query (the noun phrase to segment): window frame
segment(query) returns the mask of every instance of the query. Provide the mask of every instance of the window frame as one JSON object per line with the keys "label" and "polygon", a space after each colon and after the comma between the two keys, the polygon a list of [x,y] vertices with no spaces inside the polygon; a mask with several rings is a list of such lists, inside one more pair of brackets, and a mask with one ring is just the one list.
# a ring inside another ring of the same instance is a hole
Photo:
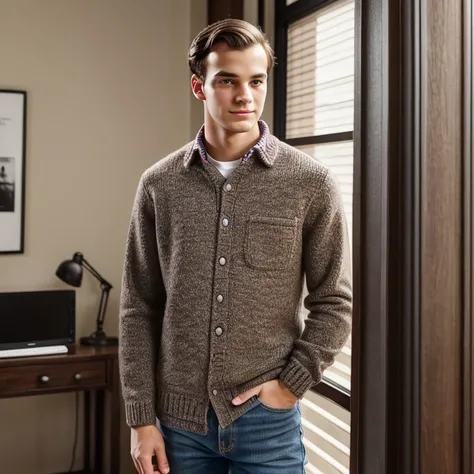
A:
{"label": "window frame", "polygon": [[288,28],[289,24],[301,19],[340,0],[299,0],[287,7],[286,0],[276,0],[275,5],[275,52],[277,59],[274,76],[275,85],[274,90],[274,125],[275,135],[287,143],[292,146],[299,146],[332,143],[342,141],[352,141],[354,137],[354,131],[350,131],[330,134],[285,139],[286,131],[287,85],[287,62]]}
{"label": "window frame", "polygon": [[[285,0],[275,0],[275,53],[277,61],[274,73],[274,114],[273,119],[275,135],[290,145],[295,147],[299,146],[354,141],[354,130],[345,132],[293,138],[286,139],[287,80],[287,64],[288,28],[290,24],[334,3],[340,0],[299,0],[287,6]],[[321,382],[310,389],[350,412],[351,408],[351,392],[323,375]],[[359,227],[353,224],[353,236]],[[355,242],[359,242],[359,238],[354,238],[353,251]]]}

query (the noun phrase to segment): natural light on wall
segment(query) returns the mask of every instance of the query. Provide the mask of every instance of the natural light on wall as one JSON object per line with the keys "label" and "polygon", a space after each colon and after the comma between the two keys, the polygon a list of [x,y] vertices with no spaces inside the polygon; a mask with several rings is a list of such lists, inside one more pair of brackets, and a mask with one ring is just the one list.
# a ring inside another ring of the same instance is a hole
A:
{"label": "natural light on wall", "polygon": [[[352,133],[354,128],[354,43],[355,9],[354,0],[334,1],[328,6],[288,25],[286,95],[286,139],[318,137],[317,144],[297,146],[303,151],[328,166],[338,180],[344,204],[352,250],[353,149]],[[329,400],[310,391],[301,403],[303,416],[304,439],[309,461],[305,471],[309,474],[349,474],[350,413]],[[345,391],[350,391],[351,342],[350,338],[334,365],[325,371],[324,376]],[[287,0],[287,6],[299,0]],[[306,317],[307,311],[303,307],[302,318]]]}

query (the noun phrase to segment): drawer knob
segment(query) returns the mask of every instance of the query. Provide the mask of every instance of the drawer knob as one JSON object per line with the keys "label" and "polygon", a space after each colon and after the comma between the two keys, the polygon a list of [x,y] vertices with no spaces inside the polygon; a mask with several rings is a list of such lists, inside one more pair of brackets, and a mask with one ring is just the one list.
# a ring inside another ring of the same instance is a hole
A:
{"label": "drawer knob", "polygon": [[43,383],[48,383],[50,379],[48,376],[44,375],[40,377],[40,381]]}
{"label": "drawer knob", "polygon": [[77,382],[78,381],[82,379],[82,377],[80,373],[76,373],[74,376],[74,378]]}

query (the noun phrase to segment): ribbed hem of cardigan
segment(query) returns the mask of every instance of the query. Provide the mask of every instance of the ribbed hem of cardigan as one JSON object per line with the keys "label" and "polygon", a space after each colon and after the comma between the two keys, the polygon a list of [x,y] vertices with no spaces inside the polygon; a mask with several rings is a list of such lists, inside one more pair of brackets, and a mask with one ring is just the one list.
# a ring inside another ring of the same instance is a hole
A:
{"label": "ribbed hem of cardigan", "polygon": [[300,399],[309,390],[313,383],[312,377],[310,373],[299,361],[292,357],[290,361],[280,374],[280,378],[283,382],[296,397]]}
{"label": "ribbed hem of cardigan", "polygon": [[194,423],[202,423],[203,419],[203,414],[205,413],[208,402],[198,399],[192,398],[186,395],[162,391],[161,398],[161,406],[164,412],[176,418],[188,421]]}
{"label": "ribbed hem of cardigan", "polygon": [[125,406],[126,422],[130,427],[137,426],[152,425],[156,425],[156,410],[154,402],[150,401],[148,402],[134,402],[126,403]]}
{"label": "ribbed hem of cardigan", "polygon": [[281,367],[277,367],[250,381],[237,387],[227,388],[221,388],[217,387],[217,391],[216,395],[212,395],[212,400],[201,398],[194,398],[187,395],[162,390],[158,401],[157,410],[159,422],[169,427],[193,432],[204,435],[208,433],[208,412],[211,405],[217,416],[221,428],[226,428],[255,405],[254,399],[250,399],[240,405],[234,406],[231,400],[245,391],[270,380],[277,378],[281,371]]}
{"label": "ribbed hem of cardigan", "polygon": [[[165,413],[159,416],[159,421],[160,425],[165,425],[166,427],[181,430],[192,432],[196,434],[205,435],[208,433],[208,426],[207,421],[200,423],[195,423],[188,421],[179,419]],[[207,419],[207,410],[203,416]]]}

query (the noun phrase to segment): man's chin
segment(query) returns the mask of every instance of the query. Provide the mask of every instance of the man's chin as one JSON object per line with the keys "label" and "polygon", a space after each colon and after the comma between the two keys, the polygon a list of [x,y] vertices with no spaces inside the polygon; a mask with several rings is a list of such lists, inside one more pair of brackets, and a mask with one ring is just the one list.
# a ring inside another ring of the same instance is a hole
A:
{"label": "man's chin", "polygon": [[228,123],[226,124],[226,128],[230,131],[236,133],[245,133],[249,132],[256,126],[257,122],[255,119],[249,120],[251,119],[248,120]]}

